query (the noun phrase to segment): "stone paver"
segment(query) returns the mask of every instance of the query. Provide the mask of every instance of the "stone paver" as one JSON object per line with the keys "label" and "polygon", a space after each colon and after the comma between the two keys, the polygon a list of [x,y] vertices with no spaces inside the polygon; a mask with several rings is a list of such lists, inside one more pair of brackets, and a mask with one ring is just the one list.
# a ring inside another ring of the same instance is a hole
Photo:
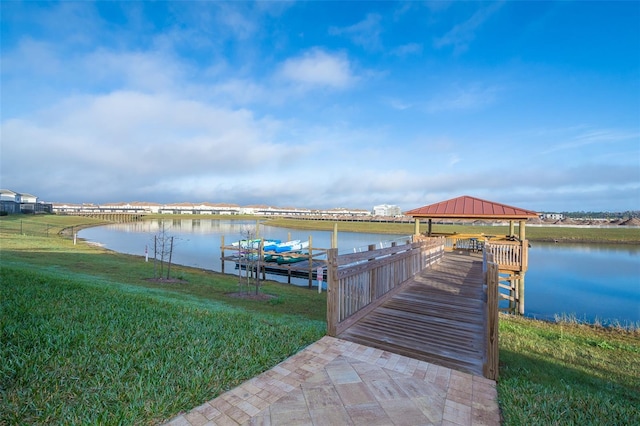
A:
{"label": "stone paver", "polygon": [[495,382],[491,380],[346,341],[326,336],[275,367],[216,398],[172,419],[165,426],[236,425],[292,426],[379,425],[500,425],[500,419]]}

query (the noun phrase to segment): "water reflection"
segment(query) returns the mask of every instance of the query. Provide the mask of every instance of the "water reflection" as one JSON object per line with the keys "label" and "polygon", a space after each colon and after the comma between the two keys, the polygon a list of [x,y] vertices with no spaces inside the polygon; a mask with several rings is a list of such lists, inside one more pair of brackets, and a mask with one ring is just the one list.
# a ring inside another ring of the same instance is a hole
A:
{"label": "water reflection", "polygon": [[542,244],[536,242],[529,252],[529,270],[526,275],[525,284],[525,310],[528,315],[545,319],[553,319],[556,314],[564,313],[588,322],[617,320],[623,323],[640,323],[640,246],[631,245]]}
{"label": "water reflection", "polygon": [[[553,319],[556,314],[574,315],[577,319],[592,322],[597,319],[601,321],[617,320],[624,324],[640,322],[640,245],[549,244],[533,242],[529,255],[529,270],[526,274],[525,285],[525,311],[528,316],[544,319]],[[80,237],[99,243],[115,251],[143,256],[146,248],[152,253],[153,237],[164,227],[169,234],[175,236],[174,263],[217,271],[221,270],[220,252],[221,236],[225,237],[226,245],[243,237],[247,231],[258,231],[261,237],[284,240],[291,239],[312,240],[312,247],[328,249],[331,245],[331,231],[311,231],[276,228],[261,225],[256,228],[256,221],[169,219],[110,225],[82,230]],[[371,244],[380,245],[392,240],[406,240],[407,236],[339,232],[338,245],[340,254],[365,249]],[[298,284],[306,286],[307,280],[299,280]],[[227,265],[228,272],[234,265]]]}

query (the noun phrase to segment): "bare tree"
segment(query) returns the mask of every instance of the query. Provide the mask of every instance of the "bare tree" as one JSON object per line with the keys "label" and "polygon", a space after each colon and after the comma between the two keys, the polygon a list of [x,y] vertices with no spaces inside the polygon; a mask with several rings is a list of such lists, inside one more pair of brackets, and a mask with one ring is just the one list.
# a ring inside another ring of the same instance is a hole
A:
{"label": "bare tree", "polygon": [[[157,234],[154,235],[154,279],[162,278],[164,273],[164,265],[167,264],[166,279],[169,279],[172,261],[172,256],[174,245],[174,236],[170,235],[168,232],[164,222],[161,222],[161,226]],[[158,262],[159,264],[159,272],[158,269]]]}
{"label": "bare tree", "polygon": [[[242,231],[242,239],[238,245],[239,277],[239,292],[248,294],[253,285],[256,295],[259,294],[260,284],[260,272],[262,252],[262,241],[256,238],[256,234],[254,229],[249,228]],[[245,277],[241,276],[243,268],[245,271]]]}

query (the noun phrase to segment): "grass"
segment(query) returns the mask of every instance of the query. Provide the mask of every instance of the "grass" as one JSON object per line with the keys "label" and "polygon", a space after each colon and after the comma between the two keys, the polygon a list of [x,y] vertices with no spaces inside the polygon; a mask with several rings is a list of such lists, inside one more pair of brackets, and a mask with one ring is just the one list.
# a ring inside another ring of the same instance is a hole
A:
{"label": "grass", "polygon": [[640,331],[617,328],[603,328],[570,322],[551,323],[504,315],[500,320],[500,379],[498,383],[499,401],[504,422],[508,425],[536,424],[543,425],[561,424],[574,425],[607,425],[640,424]]}
{"label": "grass", "polygon": [[[197,406],[269,368],[323,336],[326,330],[326,294],[276,282],[265,282],[261,291],[275,297],[267,302],[230,296],[238,290],[237,277],[176,265],[171,271],[181,282],[155,282],[148,279],[153,276],[153,266],[139,257],[120,254],[58,236],[56,232],[79,223],[60,221],[49,227],[50,234],[24,235],[0,226],[0,342],[0,424],[155,424]],[[55,217],[42,217],[33,220],[51,221]]]}
{"label": "grass", "polygon": [[[640,228],[575,228],[551,225],[547,226],[527,226],[526,231],[527,240],[534,241],[579,243],[601,243],[640,244]],[[0,233],[22,233],[26,235],[55,235],[62,232],[70,238],[76,230],[88,226],[93,226],[106,222],[99,219],[76,216],[60,216],[56,215],[38,216],[11,215],[0,218]],[[357,221],[351,222],[342,221],[338,222],[338,232],[361,232],[411,235],[414,231],[414,224]],[[260,222],[268,225],[296,229],[321,230],[333,231],[334,221],[319,221],[278,218],[259,218]],[[509,231],[508,226],[434,225],[432,229],[434,233],[452,233],[465,234],[470,233],[490,235],[507,235]],[[179,217],[189,219],[256,220],[256,216],[242,215],[215,217],[208,215],[186,215],[178,216],[172,215],[172,219]],[[167,215],[147,215],[146,219],[167,219]],[[425,233],[427,228],[425,224],[421,224],[420,231]]]}
{"label": "grass", "polygon": [[[275,297],[270,303],[233,297],[232,293],[238,292],[238,276],[229,275],[172,264],[172,276],[187,282],[157,282],[150,280],[154,275],[152,262],[145,263],[142,257],[122,254],[80,242],[75,246],[72,239],[41,236],[18,235],[0,232],[0,249],[2,265],[14,265],[43,272],[71,271],[81,276],[94,277],[111,281],[128,283],[142,288],[155,289],[171,292],[173,297],[185,299],[195,299],[212,302],[221,301],[229,305],[259,312],[298,315],[323,322],[326,318],[326,293],[319,294],[306,288],[283,284],[273,281],[262,282],[261,292]],[[70,224],[65,222],[57,226],[61,230]]]}
{"label": "grass", "polygon": [[74,232],[84,227],[100,225],[108,222],[99,219],[79,216],[49,215],[39,215],[35,216],[27,215],[9,215],[0,217],[0,234],[17,234],[33,236],[55,236],[65,231],[68,236],[72,236]]}
{"label": "grass", "polygon": [[[531,241],[580,243],[605,243],[640,244],[640,228],[577,228],[555,226],[540,227],[526,226],[526,237]],[[411,235],[414,231],[414,225],[403,223],[352,222],[338,222],[338,232],[356,232],[387,233],[403,235]],[[431,232],[448,234],[453,233],[464,234],[507,235],[509,231],[509,226],[483,226],[434,224]],[[312,221],[280,218],[268,219],[264,224],[297,229],[325,230],[332,231],[335,222],[329,221]],[[427,228],[426,224],[421,224],[419,232],[426,232]]]}
{"label": "grass", "polygon": [[[35,224],[49,223],[49,233],[24,234],[16,231],[16,219],[0,224],[0,360],[0,424],[155,424],[190,409],[264,371],[325,334],[326,295],[303,288],[271,282],[265,283],[262,291],[276,297],[270,301],[245,300],[229,296],[238,289],[237,277],[177,266],[172,271],[185,282],[160,283],[147,280],[153,276],[152,265],[135,256],[123,255],[57,236],[62,229],[86,225],[63,217],[48,216],[33,218],[33,229],[43,229]],[[640,330],[589,326],[566,320],[556,324],[509,316],[500,316],[500,379],[497,387],[504,425],[539,424],[640,424]]]}
{"label": "grass", "polygon": [[13,424],[86,424],[155,423],[200,404],[269,368],[322,336],[326,330],[323,322],[285,316],[253,313],[219,304],[204,304],[175,299],[167,295],[105,280],[81,278],[71,274],[33,272],[24,268],[3,266],[0,270],[2,282],[2,344],[1,352],[2,414],[0,423]]}

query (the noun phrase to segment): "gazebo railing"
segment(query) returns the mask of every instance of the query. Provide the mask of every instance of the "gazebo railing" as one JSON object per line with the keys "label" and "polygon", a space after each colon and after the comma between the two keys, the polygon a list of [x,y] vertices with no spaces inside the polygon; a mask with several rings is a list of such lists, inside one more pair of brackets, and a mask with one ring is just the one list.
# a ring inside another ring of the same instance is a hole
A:
{"label": "gazebo railing", "polygon": [[527,270],[528,266],[528,243],[527,239],[522,241],[507,241],[493,242],[489,241],[484,244],[484,251],[493,255],[494,262],[499,265],[500,270],[517,271],[523,272]]}

